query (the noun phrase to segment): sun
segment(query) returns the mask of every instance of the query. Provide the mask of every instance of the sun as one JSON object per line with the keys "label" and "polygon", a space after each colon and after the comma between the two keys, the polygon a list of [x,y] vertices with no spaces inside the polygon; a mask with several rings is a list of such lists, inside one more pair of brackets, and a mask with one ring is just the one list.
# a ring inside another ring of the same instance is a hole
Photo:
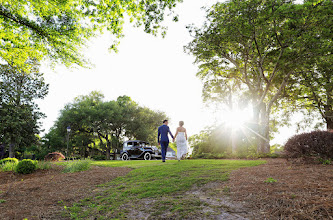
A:
{"label": "sun", "polygon": [[246,110],[242,110],[236,109],[237,110],[230,111],[226,111],[222,113],[222,121],[228,126],[229,126],[234,129],[238,129],[244,126],[245,123],[250,120],[251,116],[250,112]]}

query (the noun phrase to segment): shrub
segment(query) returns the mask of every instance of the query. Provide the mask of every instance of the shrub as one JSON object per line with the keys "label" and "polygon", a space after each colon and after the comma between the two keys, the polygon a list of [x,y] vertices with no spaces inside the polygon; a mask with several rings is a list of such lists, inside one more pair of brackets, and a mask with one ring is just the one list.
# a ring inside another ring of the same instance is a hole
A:
{"label": "shrub", "polygon": [[60,161],[65,159],[65,157],[62,153],[58,152],[53,152],[48,154],[47,154],[44,159],[46,161]]}
{"label": "shrub", "polygon": [[91,163],[92,161],[87,159],[85,160],[80,160],[70,161],[63,163],[65,164],[65,168],[63,172],[66,173],[72,173],[76,172],[85,171],[89,169],[90,169]]}
{"label": "shrub", "polygon": [[284,155],[288,158],[299,158],[308,159],[313,157],[325,159],[333,159],[333,133],[326,131],[313,131],[313,132],[296,135],[290,138],[287,142],[284,147]]}
{"label": "shrub", "polygon": [[23,159],[25,160],[20,161],[17,165],[15,169],[15,172],[23,174],[28,174],[34,172],[37,168],[36,162],[32,160],[28,159]]}
{"label": "shrub", "polygon": [[0,159],[0,164],[4,164],[8,162],[14,163],[17,164],[19,162],[17,158],[6,158],[1,160]]}
{"label": "shrub", "polygon": [[6,163],[0,164],[0,171],[4,172],[13,171],[14,171],[17,165],[17,163],[12,162],[8,162]]}

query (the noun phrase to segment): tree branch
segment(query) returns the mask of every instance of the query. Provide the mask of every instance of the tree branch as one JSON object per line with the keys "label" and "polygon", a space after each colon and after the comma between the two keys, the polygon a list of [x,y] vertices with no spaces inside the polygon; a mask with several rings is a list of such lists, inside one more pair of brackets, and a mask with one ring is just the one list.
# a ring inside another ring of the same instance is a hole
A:
{"label": "tree branch", "polygon": [[[270,101],[268,105],[268,109],[272,109],[271,108],[273,104],[277,99],[281,93],[283,89],[284,89],[287,84],[291,74],[292,74],[291,70],[287,75],[287,76],[284,77],[283,81],[280,86],[278,90],[271,100]],[[261,102],[263,100],[263,96],[262,98]]]}
{"label": "tree branch", "polygon": [[0,6],[0,15],[1,15],[6,18],[11,20],[23,26],[25,26],[32,30],[42,37],[48,37],[48,35],[44,30],[40,30],[37,25],[31,22],[25,18],[21,16],[17,15],[16,16],[20,17],[18,18],[17,18],[11,14],[11,12],[2,6]]}

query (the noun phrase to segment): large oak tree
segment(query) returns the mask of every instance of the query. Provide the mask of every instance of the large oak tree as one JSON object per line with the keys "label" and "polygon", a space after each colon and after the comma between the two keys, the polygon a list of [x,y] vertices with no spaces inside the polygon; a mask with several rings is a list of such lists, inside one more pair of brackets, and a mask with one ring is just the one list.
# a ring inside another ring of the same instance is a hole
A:
{"label": "large oak tree", "polygon": [[270,115],[273,108],[278,108],[279,100],[288,84],[292,82],[291,78],[301,73],[302,67],[315,57],[321,56],[329,51],[326,44],[319,40],[322,36],[311,30],[315,27],[319,27],[326,20],[317,8],[332,6],[332,1],[306,1],[302,4],[295,4],[290,0],[269,0],[265,1],[257,0],[232,0],[225,3],[217,3],[212,8],[207,10],[207,20],[201,28],[189,27],[194,39],[186,48],[195,57],[200,69],[198,75],[205,83],[204,89],[210,93],[214,93],[210,97],[218,97],[223,100],[230,99],[230,93],[237,94],[250,101],[253,109],[253,120],[257,127],[254,131],[258,138],[258,152],[268,153],[270,149],[269,141],[270,137]]}

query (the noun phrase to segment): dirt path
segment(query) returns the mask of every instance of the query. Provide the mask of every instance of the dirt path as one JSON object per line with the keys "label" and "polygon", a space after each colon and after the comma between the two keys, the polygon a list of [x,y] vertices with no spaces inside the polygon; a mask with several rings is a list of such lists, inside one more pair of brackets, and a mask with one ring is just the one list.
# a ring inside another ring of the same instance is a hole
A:
{"label": "dirt path", "polygon": [[64,205],[69,205],[84,198],[94,195],[96,186],[110,181],[116,177],[125,175],[132,169],[128,168],[98,167],[93,167],[91,170],[83,172],[73,173],[61,173],[61,169],[59,168],[43,171],[39,171],[35,173],[27,175],[20,175],[9,173],[0,173],[0,198],[6,201],[0,204],[0,219],[4,220],[11,219],[20,220],[24,218],[33,219],[59,219],[60,214],[63,210]]}

